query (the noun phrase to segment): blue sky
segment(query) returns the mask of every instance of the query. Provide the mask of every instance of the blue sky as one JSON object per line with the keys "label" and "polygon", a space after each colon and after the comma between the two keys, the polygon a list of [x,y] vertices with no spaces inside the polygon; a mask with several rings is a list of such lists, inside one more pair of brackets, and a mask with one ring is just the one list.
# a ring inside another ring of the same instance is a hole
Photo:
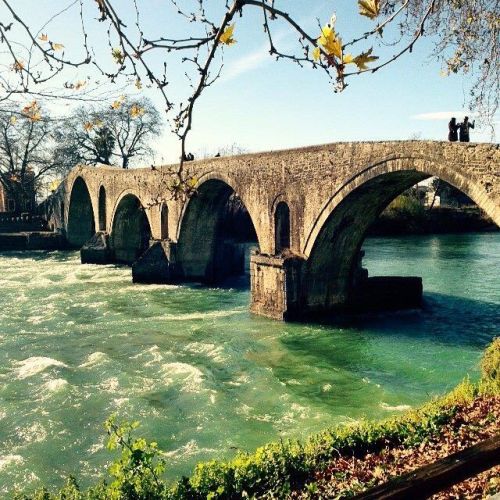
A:
{"label": "blue sky", "polygon": [[[249,8],[243,18],[236,18],[235,37],[238,43],[225,49],[222,78],[206,91],[198,102],[188,150],[195,152],[202,150],[215,151],[220,147],[235,143],[250,151],[272,150],[340,141],[407,139],[414,138],[445,140],[447,135],[447,121],[454,115],[461,119],[465,110],[463,106],[467,81],[462,77],[442,77],[440,64],[429,57],[432,45],[430,40],[420,40],[413,52],[379,72],[351,78],[347,89],[339,94],[334,92],[326,77],[319,71],[303,69],[287,61],[275,61],[268,53],[259,10]],[[352,0],[325,1],[321,0],[283,0],[279,3],[314,35],[318,33],[317,16],[324,25],[335,11],[337,15],[337,29],[346,41],[350,35],[363,33],[374,24],[357,14],[356,2]],[[168,0],[143,0],[143,27],[147,33],[166,34],[171,32],[184,33],[189,28],[182,24],[170,8]],[[68,4],[68,0],[38,0],[33,12],[34,0],[15,0],[15,6],[26,13],[30,26],[39,29],[54,11]],[[79,39],[74,35],[77,12],[72,10],[45,29],[53,40],[66,44],[67,52],[78,49]],[[166,131],[160,140],[154,142],[157,149],[156,162],[175,162],[178,156],[178,141]],[[110,51],[105,39],[103,23],[92,22],[88,26],[97,55],[106,59]],[[274,36],[281,48],[297,46],[296,38],[286,26],[277,24],[274,28]],[[132,15],[132,0],[121,0],[117,4],[124,16]],[[471,140],[488,141],[491,135],[488,130],[475,130]],[[150,96],[159,107],[163,107],[157,91],[145,89],[141,93]],[[174,62],[169,68],[174,80],[184,71],[180,64]],[[94,0],[84,0],[91,17],[96,18]],[[374,46],[374,53],[390,55],[395,49]],[[62,77],[69,80],[84,76],[86,71]],[[181,87],[178,81],[172,85],[174,94]],[[223,0],[208,0],[209,5],[220,4]],[[355,53],[372,45],[361,44]],[[180,0],[181,5],[193,4],[190,0]]]}

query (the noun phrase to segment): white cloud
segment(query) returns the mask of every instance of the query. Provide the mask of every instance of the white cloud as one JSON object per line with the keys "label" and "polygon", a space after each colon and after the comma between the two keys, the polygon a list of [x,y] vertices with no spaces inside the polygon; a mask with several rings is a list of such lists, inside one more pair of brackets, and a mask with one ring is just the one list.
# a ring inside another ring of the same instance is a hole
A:
{"label": "white cloud", "polygon": [[[269,52],[269,43],[266,42],[253,52],[241,57],[227,66],[220,81],[229,81],[247,72],[252,71],[270,62],[275,60],[275,56],[271,56]],[[290,44],[290,32],[283,30],[273,34],[273,40],[274,44],[280,44],[280,42],[285,42],[281,48],[283,51],[288,49]]]}
{"label": "white cloud", "polygon": [[262,46],[261,48],[238,59],[230,65],[220,80],[226,81],[231,80],[245,73],[256,69],[271,60],[268,46]]}

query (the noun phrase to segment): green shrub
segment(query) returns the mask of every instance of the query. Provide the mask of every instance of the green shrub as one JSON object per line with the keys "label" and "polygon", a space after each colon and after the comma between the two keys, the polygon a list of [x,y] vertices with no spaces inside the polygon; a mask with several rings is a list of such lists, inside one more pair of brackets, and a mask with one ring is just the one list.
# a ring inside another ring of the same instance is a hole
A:
{"label": "green shrub", "polygon": [[500,337],[496,337],[486,349],[483,355],[481,363],[481,370],[483,379],[497,387],[496,388],[500,390]]}
{"label": "green shrub", "polygon": [[400,195],[393,200],[385,210],[385,213],[390,216],[394,216],[412,218],[420,218],[425,212],[424,208],[415,194],[409,191]]}

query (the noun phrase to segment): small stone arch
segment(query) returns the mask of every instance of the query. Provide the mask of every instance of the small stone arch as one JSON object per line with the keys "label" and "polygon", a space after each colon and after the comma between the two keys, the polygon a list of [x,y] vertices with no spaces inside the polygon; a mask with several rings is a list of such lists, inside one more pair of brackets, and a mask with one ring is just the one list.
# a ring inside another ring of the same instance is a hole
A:
{"label": "small stone arch", "polygon": [[70,246],[74,248],[81,248],[95,233],[95,221],[94,212],[90,195],[87,185],[82,177],[78,176],[73,183],[70,196],[68,211],[67,226],[67,240]]}
{"label": "small stone arch", "polygon": [[101,185],[99,190],[98,201],[99,225],[99,231],[106,231],[107,227],[107,208],[106,191],[105,186]]}
{"label": "small stone arch", "polygon": [[162,203],[160,210],[160,239],[165,240],[169,238],[169,211],[167,203]]}
{"label": "small stone arch", "polygon": [[291,229],[290,210],[288,204],[284,201],[280,201],[276,206],[274,213],[275,243],[275,250],[276,254],[279,254],[291,247]]}
{"label": "small stone arch", "polygon": [[112,230],[110,236],[110,246],[115,260],[122,263],[131,264],[136,261],[143,252],[148,248],[151,235],[151,229],[149,221],[144,209],[138,197],[133,194],[129,193],[122,196],[119,200],[113,215]]}
{"label": "small stone arch", "polygon": [[[182,267],[181,273],[185,279],[210,283],[218,281],[231,274],[238,273],[237,266],[233,261],[234,256],[233,252],[234,246],[224,238],[222,227],[223,212],[231,196],[236,191],[226,182],[218,178],[209,178],[198,184],[196,193],[189,199],[184,208],[179,228],[178,241],[178,257]],[[255,231],[255,227],[251,215],[247,215]]]}

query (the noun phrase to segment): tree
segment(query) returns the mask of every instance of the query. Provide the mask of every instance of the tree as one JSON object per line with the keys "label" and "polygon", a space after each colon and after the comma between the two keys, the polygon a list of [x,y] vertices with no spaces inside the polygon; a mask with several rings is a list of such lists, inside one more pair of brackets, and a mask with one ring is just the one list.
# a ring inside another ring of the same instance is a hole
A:
{"label": "tree", "polygon": [[161,131],[161,120],[158,112],[149,99],[143,98],[135,100],[122,96],[110,106],[90,107],[80,107],[68,118],[66,127],[60,132],[58,154],[62,162],[70,168],[78,163],[91,164],[100,163],[108,165],[118,164],[123,168],[129,168],[131,160],[145,157],[152,153],[149,143],[152,138],[159,135]]}
{"label": "tree", "polygon": [[35,192],[44,176],[60,173],[62,166],[54,156],[55,143],[54,138],[59,123],[42,118],[42,108],[35,102],[25,107],[20,113],[16,108],[5,108],[0,110],[0,182],[10,198],[16,201],[16,211],[25,207],[26,202],[31,202]]}
{"label": "tree", "polygon": [[441,199],[441,204],[450,204],[455,206],[468,205],[474,205],[473,201],[461,191],[445,181],[438,178],[434,178],[431,185],[434,190],[434,193],[432,201],[429,207],[429,210],[433,209],[438,195]]}
{"label": "tree", "polygon": [[[192,127],[194,107],[204,90],[215,82],[221,74],[223,50],[235,44],[238,30],[237,23],[244,22],[246,12],[257,9],[262,12],[263,27],[271,56],[322,71],[332,81],[335,92],[344,90],[351,76],[378,71],[411,51],[419,39],[430,35],[434,45],[434,55],[442,61],[444,73],[471,73],[476,79],[471,87],[471,102],[474,107],[481,106],[491,118],[498,107],[500,72],[499,43],[499,0],[357,0],[358,13],[372,21],[372,27],[347,41],[338,31],[335,15],[328,22],[320,24],[314,33],[308,33],[294,15],[283,10],[285,4],[293,11],[293,6],[283,0],[224,0],[217,3],[200,0],[182,3],[178,0],[164,0],[162,7],[170,5],[177,20],[174,33],[147,33],[147,13],[154,15],[159,7],[157,2],[152,6],[146,2],[107,0],[82,0],[65,3],[61,0],[61,9],[38,34],[30,29],[23,13],[17,11],[12,0],[1,0],[0,41],[10,57],[10,64],[0,77],[0,83],[8,96],[17,93],[32,93],[49,81],[57,79],[64,69],[93,65],[101,75],[115,83],[123,77],[140,89],[144,85],[154,86],[162,96],[171,129],[181,140],[180,173],[186,150],[186,139]],[[66,54],[64,46],[54,33],[48,34],[52,23],[71,8],[80,9],[81,53]],[[277,26],[285,27],[295,34],[297,41],[296,48],[288,52],[281,49],[274,34]],[[87,29],[97,14],[106,32],[108,49],[102,51],[102,39],[92,40]],[[185,64],[186,86],[177,85],[177,75],[168,71],[173,60]],[[393,55],[380,61],[373,48],[375,43],[396,47]],[[88,85],[88,81],[66,81],[65,88],[71,95]],[[172,89],[182,88],[188,92],[182,96]]]}

